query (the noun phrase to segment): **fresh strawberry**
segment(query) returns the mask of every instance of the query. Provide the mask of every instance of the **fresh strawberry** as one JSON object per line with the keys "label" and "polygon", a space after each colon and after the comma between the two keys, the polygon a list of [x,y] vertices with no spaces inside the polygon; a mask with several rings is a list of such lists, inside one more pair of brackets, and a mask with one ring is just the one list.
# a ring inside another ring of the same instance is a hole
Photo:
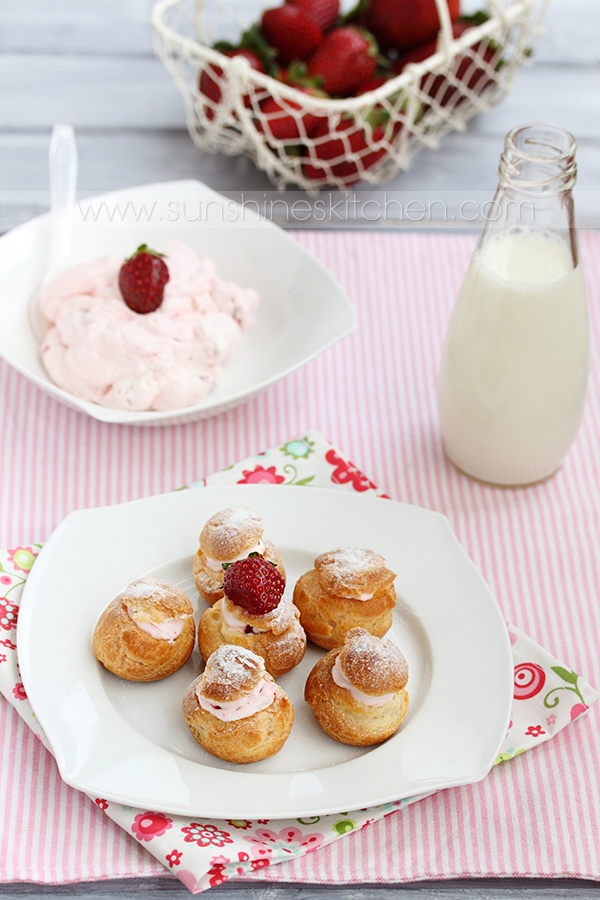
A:
{"label": "fresh strawberry", "polygon": [[[402,50],[427,41],[433,38],[441,27],[435,0],[371,0],[366,19],[367,27],[374,35],[381,47]],[[447,0],[451,19],[459,18],[459,0]]]}
{"label": "fresh strawberry", "polygon": [[[222,95],[221,86],[221,80],[223,77],[223,69],[219,66],[210,63],[201,73],[199,84],[199,91],[212,102],[205,106],[205,113],[210,120],[214,119],[215,111],[215,107],[220,103]],[[223,55],[230,58],[238,56],[245,58],[253,69],[264,73],[265,69],[262,61],[254,51],[247,49],[238,49],[224,51]],[[249,100],[244,104],[249,106]]]}
{"label": "fresh strawberry", "polygon": [[[454,100],[455,104],[465,102],[466,98],[454,81],[464,83],[467,88],[478,95],[494,82],[482,64],[478,64],[478,59],[489,65],[497,54],[498,46],[495,42],[482,41],[452,61],[452,82],[443,74],[423,76],[422,90],[441,106],[447,106]],[[416,47],[399,57],[393,66],[394,74],[400,74],[407,64],[421,62],[433,55],[437,50],[437,38]],[[457,39],[474,26],[468,20],[453,22],[453,38]],[[496,64],[497,69],[502,63],[500,59]],[[425,105],[424,110],[431,107]]]}
{"label": "fresh strawberry", "polygon": [[373,76],[377,67],[377,48],[366,34],[351,26],[343,26],[330,32],[308,60],[307,73],[310,78],[320,77],[322,89],[329,95],[340,96],[351,94],[354,90]]}
{"label": "fresh strawberry", "polygon": [[249,557],[238,561],[228,566],[224,573],[223,589],[225,594],[232,603],[243,608],[252,615],[260,615],[268,613],[277,607],[283,595],[285,587],[285,582],[275,565],[259,555],[253,554]]}
{"label": "fresh strawberry", "polygon": [[367,92],[375,90],[384,84],[389,80],[390,76],[386,75],[382,76],[377,76],[368,80],[357,88],[355,92],[355,96],[361,95]]}
{"label": "fresh strawberry", "polygon": [[119,287],[126,305],[136,313],[144,314],[156,311],[163,301],[164,288],[170,277],[168,269],[162,254],[148,248],[146,244],[142,244],[137,249],[134,254],[125,261],[121,267],[119,274]]}
{"label": "fresh strawberry", "polygon": [[[258,130],[264,132],[267,138],[271,137],[277,140],[297,140],[312,136],[322,121],[324,117],[308,111],[298,102],[283,98],[279,100],[269,96],[261,105],[262,118],[257,122]],[[306,88],[296,88],[301,92],[310,95],[311,91]]]}
{"label": "fresh strawberry", "polygon": [[[388,153],[388,148],[385,144],[385,129],[382,124],[368,130],[356,126],[354,119],[344,118],[338,124],[333,133],[330,133],[328,122],[323,123],[313,137],[314,143],[309,149],[307,161],[303,163],[303,173],[307,178],[324,183],[331,183],[332,178],[338,179],[347,187],[361,180],[362,173],[373,166]],[[324,160],[329,165],[321,165]]]}
{"label": "fresh strawberry", "polygon": [[315,21],[302,9],[290,3],[286,5],[265,11],[262,16],[261,25],[264,36],[270,45],[277,49],[279,62],[284,65],[294,60],[306,58],[323,40],[322,31]]}
{"label": "fresh strawberry", "polygon": [[339,0],[288,0],[291,4],[303,10],[319,27],[324,34],[335,24],[339,14]]}

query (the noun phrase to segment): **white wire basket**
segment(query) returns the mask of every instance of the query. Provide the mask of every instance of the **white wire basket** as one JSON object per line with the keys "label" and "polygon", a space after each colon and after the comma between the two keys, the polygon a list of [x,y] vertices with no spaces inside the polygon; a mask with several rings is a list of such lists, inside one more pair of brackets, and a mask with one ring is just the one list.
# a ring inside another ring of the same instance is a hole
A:
{"label": "white wire basket", "polygon": [[[382,183],[410,167],[414,155],[423,148],[437,149],[443,136],[450,131],[463,131],[473,115],[491,110],[509,93],[518,72],[528,61],[541,28],[547,0],[488,0],[483,5],[491,18],[454,39],[447,0],[436,0],[441,25],[435,54],[421,62],[409,64],[401,73],[374,90],[350,98],[330,99],[315,97],[253,69],[243,57],[228,57],[211,48],[218,41],[238,42],[245,29],[260,19],[263,7],[260,0],[158,0],[151,14],[157,53],[184,98],[189,131],[196,146],[210,152],[249,156],[279,189],[294,184],[312,193],[323,187],[347,188],[361,180],[374,185]],[[203,72],[218,87],[212,98],[199,89]],[[280,108],[275,117],[265,114],[264,106],[272,97]],[[318,138],[306,124],[313,122],[319,120]],[[275,119],[285,117],[286,129],[277,128]]]}

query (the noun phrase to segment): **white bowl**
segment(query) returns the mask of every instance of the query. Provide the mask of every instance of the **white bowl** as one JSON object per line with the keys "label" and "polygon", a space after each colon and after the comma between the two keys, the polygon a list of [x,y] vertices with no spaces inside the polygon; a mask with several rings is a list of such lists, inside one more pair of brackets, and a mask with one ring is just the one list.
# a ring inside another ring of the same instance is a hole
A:
{"label": "white bowl", "polygon": [[165,425],[200,420],[236,406],[301,367],[356,328],[355,315],[343,290],[323,265],[278,226],[257,216],[255,203],[243,205],[228,200],[197,181],[176,181],[142,186],[93,197],[75,204],[72,263],[76,264],[108,254],[124,258],[143,242],[159,248],[170,239],[179,240],[215,262],[220,277],[257,290],[261,298],[255,326],[246,334],[239,354],[227,364],[218,387],[197,406],[167,411],[131,412],[104,407],[78,398],[55,385],[45,371],[28,319],[28,304],[48,265],[51,246],[50,215],[42,215],[0,237],[0,355],[20,373],[62,402],[104,422],[139,425]]}

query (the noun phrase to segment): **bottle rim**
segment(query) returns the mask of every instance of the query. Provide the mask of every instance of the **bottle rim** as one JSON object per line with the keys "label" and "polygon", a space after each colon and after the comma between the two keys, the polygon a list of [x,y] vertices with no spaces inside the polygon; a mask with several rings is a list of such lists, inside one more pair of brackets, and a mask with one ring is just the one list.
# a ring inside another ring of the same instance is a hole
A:
{"label": "bottle rim", "polygon": [[502,181],[509,186],[520,191],[540,193],[556,193],[571,189],[576,182],[577,172],[575,157],[577,142],[573,135],[562,127],[540,122],[535,122],[516,126],[506,134],[504,150],[500,157],[499,174]]}

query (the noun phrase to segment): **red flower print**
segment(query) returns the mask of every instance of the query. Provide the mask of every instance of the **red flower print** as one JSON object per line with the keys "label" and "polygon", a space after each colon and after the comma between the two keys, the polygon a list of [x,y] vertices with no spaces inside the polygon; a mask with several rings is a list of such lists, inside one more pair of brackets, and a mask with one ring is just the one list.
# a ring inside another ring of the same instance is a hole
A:
{"label": "red flower print", "polygon": [[22,683],[17,683],[13,688],[13,694],[17,700],[26,700],[27,696],[24,687]]}
{"label": "red flower print", "polygon": [[169,864],[170,868],[180,865],[182,857],[182,852],[174,849],[165,857]]}
{"label": "red flower print", "polygon": [[7,659],[6,654],[0,654],[0,663],[6,662]]}
{"label": "red flower print", "polygon": [[4,584],[5,585],[9,585],[12,583],[12,579],[7,575],[2,575],[0,578],[0,583]]}
{"label": "red flower print", "polygon": [[529,726],[527,730],[525,731],[525,735],[529,735],[533,737],[539,737],[547,732],[542,729],[541,725],[535,725],[533,726]]}
{"label": "red flower print", "polygon": [[514,698],[521,700],[529,699],[539,693],[543,688],[546,678],[544,670],[538,665],[534,663],[524,663],[515,667],[514,672]]}
{"label": "red flower print", "polygon": [[208,871],[208,875],[212,876],[209,880],[210,887],[214,887],[224,883],[228,880],[228,876],[224,874],[225,866],[221,863],[215,863]]}
{"label": "red flower print", "polygon": [[149,842],[155,837],[163,835],[168,829],[172,828],[173,820],[169,818],[162,813],[150,812],[144,812],[136,816],[132,825],[132,832],[141,840]]}
{"label": "red flower print", "polygon": [[243,478],[237,482],[241,484],[245,483],[248,484],[262,483],[279,484],[285,481],[284,476],[276,474],[276,468],[273,466],[267,468],[257,465],[254,470],[243,470]]}
{"label": "red flower print", "polygon": [[185,834],[185,842],[190,843],[194,842],[201,846],[214,845],[220,847],[234,842],[228,833],[220,830],[215,826],[211,824],[192,823],[188,826],[184,827],[180,830]]}
{"label": "red flower print", "polygon": [[226,820],[229,825],[236,828],[240,829],[245,830],[251,827],[252,822],[248,820]]}
{"label": "red flower print", "polygon": [[265,867],[269,867],[270,863],[269,859],[265,858],[260,858],[251,862],[251,869],[256,870]]}
{"label": "red flower print", "polygon": [[369,480],[366,477],[354,464],[339,457],[333,449],[330,449],[325,456],[326,461],[335,467],[330,479],[337,484],[342,484],[351,483],[355,491],[363,492],[369,489],[376,489],[376,486]]}
{"label": "red flower print", "polygon": [[1,597],[0,600],[0,628],[7,630],[15,628],[17,624],[18,614],[18,606],[13,603],[5,597]]}
{"label": "red flower print", "polygon": [[95,802],[98,807],[103,810],[106,810],[108,807],[108,802],[104,799],[100,798],[96,798],[94,802]]}
{"label": "red flower print", "polygon": [[319,833],[304,834],[300,829],[293,826],[284,828],[277,833],[269,829],[262,828],[256,830],[254,837],[247,837],[243,839],[253,843],[259,843],[265,845],[267,850],[269,844],[291,854],[298,854],[303,848],[312,850],[316,849],[323,843],[324,835]]}
{"label": "red flower print", "polygon": [[16,650],[16,644],[12,643],[9,639],[2,639],[4,640],[0,640],[0,645],[12,650]]}
{"label": "red flower print", "polygon": [[269,820],[267,819],[263,820],[257,820],[257,824],[268,824]]}

